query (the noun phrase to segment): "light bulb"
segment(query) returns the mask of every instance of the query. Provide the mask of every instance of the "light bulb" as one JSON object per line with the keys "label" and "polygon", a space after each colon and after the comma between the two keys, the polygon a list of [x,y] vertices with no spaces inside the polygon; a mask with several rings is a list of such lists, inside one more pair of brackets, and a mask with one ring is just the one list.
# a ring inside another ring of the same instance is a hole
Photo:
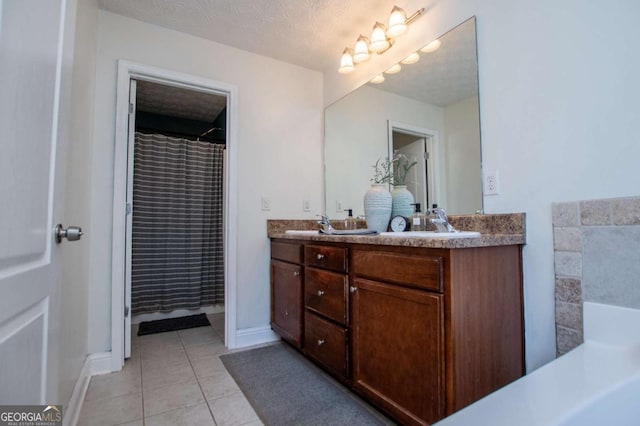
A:
{"label": "light bulb", "polygon": [[398,6],[394,6],[394,7],[389,18],[389,23],[387,33],[388,36],[394,38],[404,34],[407,30],[406,18],[406,14],[404,10]]}
{"label": "light bulb", "polygon": [[399,64],[394,64],[396,65],[392,65],[391,67],[384,71],[384,73],[389,74],[393,74],[398,73],[401,69],[401,65]]}
{"label": "light bulb", "polygon": [[369,39],[362,35],[360,35],[355,45],[353,60],[356,63],[360,63],[366,61],[370,58],[368,43],[369,43]]}
{"label": "light bulb", "polygon": [[338,72],[342,74],[346,74],[351,72],[355,69],[352,56],[352,50],[346,47],[342,55]]}
{"label": "light bulb", "polygon": [[441,45],[441,43],[439,39],[437,39],[429,43],[419,50],[422,52],[427,53],[435,52],[433,51],[437,50]]}
{"label": "light bulb", "polygon": [[378,52],[383,51],[389,47],[389,43],[387,38],[384,25],[377,21],[373,28],[370,39],[371,41],[369,48],[372,51]]}
{"label": "light bulb", "polygon": [[418,53],[416,52],[414,52],[401,61],[402,64],[408,64],[406,65],[413,64],[419,61],[420,57]]}
{"label": "light bulb", "polygon": [[374,84],[379,84],[385,81],[385,77],[380,73],[381,74],[378,74],[371,79],[370,82]]}

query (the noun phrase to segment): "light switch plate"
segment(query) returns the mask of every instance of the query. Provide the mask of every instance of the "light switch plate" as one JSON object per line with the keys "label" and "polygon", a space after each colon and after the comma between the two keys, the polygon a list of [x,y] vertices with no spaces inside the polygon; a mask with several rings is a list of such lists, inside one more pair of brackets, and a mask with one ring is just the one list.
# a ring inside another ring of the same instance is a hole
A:
{"label": "light switch plate", "polygon": [[270,198],[263,196],[261,199],[261,210],[264,211],[270,211],[271,209],[271,202]]}

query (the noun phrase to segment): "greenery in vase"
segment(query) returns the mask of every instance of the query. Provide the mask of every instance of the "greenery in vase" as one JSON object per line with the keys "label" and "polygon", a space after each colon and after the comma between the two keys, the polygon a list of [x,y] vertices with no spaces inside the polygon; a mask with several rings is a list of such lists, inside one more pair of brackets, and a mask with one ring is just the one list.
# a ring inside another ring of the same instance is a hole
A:
{"label": "greenery in vase", "polygon": [[405,155],[401,153],[395,152],[392,161],[387,157],[378,159],[373,167],[374,169],[374,177],[370,181],[376,184],[380,184],[389,183],[395,186],[401,185],[405,185],[407,174],[417,163],[417,161],[410,159]]}

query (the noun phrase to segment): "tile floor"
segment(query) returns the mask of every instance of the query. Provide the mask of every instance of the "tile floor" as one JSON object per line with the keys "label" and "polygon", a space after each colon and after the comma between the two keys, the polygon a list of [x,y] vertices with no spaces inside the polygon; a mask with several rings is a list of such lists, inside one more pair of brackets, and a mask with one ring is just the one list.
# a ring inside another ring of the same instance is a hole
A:
{"label": "tile floor", "polygon": [[135,327],[132,333],[132,357],[126,362],[122,371],[92,378],[87,392],[78,426],[109,426],[113,425],[144,426],[180,425],[185,426],[216,426],[262,425],[256,414],[218,357],[227,352],[224,343],[224,313],[208,315],[211,326],[137,337]]}

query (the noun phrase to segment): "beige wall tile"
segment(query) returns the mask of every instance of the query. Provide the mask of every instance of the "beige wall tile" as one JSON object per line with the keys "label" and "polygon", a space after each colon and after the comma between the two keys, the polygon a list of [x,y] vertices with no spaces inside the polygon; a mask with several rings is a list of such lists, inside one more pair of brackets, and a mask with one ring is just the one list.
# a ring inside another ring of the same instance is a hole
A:
{"label": "beige wall tile", "polygon": [[573,303],[577,304],[582,303],[582,288],[580,279],[572,278],[556,278],[555,293],[555,297],[557,301]]}
{"label": "beige wall tile", "polygon": [[582,272],[582,260],[581,253],[559,251],[555,253],[555,268],[556,276],[580,277]]}
{"label": "beige wall tile", "polygon": [[569,226],[577,226],[580,224],[579,215],[579,208],[577,202],[569,202],[565,203],[556,203],[552,204],[552,221],[554,226],[566,227]]}
{"label": "beige wall tile", "polygon": [[616,199],[612,201],[612,207],[613,225],[640,225],[640,198],[627,198],[623,199]]}
{"label": "beige wall tile", "polygon": [[581,224],[585,226],[602,225],[611,225],[611,200],[590,200],[580,202],[580,214]]}
{"label": "beige wall tile", "polygon": [[565,353],[573,349],[579,345],[583,342],[583,335],[581,331],[571,329],[561,326],[556,326],[557,348],[559,353]]}
{"label": "beige wall tile", "polygon": [[557,251],[567,251],[580,252],[582,247],[581,242],[581,231],[579,227],[554,227],[553,231],[554,235],[554,249]]}
{"label": "beige wall tile", "polygon": [[577,330],[581,330],[583,327],[583,309],[581,304],[577,304],[564,302],[556,301],[556,308],[555,312],[556,324],[558,325]]}

